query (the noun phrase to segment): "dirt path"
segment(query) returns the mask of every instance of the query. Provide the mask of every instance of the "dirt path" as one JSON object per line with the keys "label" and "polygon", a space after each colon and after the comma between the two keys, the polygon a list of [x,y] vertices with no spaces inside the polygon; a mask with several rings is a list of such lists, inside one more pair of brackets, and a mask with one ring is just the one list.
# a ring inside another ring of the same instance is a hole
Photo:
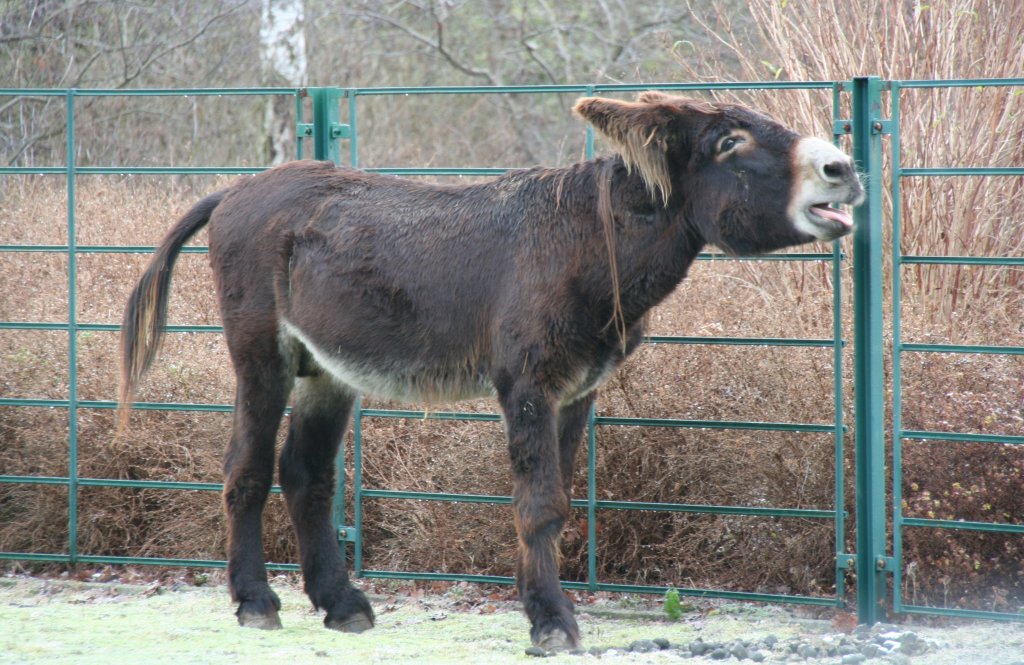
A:
{"label": "dirt path", "polygon": [[[528,624],[515,603],[493,600],[465,608],[450,595],[377,598],[378,628],[361,635],[344,635],[325,630],[301,592],[292,586],[274,583],[283,600],[283,631],[265,632],[238,629],[225,588],[214,586],[102,584],[20,577],[0,578],[0,663],[36,664],[143,663],[233,663],[287,665],[310,663],[541,663],[526,653]],[[1024,665],[1024,625],[980,622],[941,627],[909,626],[880,630],[857,643],[883,643],[886,638],[913,632],[916,648],[857,661],[853,654],[825,656],[824,651],[844,639],[829,622],[796,618],[786,608],[736,604],[691,612],[675,623],[662,620],[656,606],[625,608],[621,602],[581,608],[580,621],[586,647],[601,651],[601,656],[561,654],[542,660],[546,663],[620,662],[625,663],[690,663],[737,662],[754,663],[758,653],[765,663],[796,662],[821,663],[908,663],[927,665]],[[702,656],[691,655],[707,646]]]}

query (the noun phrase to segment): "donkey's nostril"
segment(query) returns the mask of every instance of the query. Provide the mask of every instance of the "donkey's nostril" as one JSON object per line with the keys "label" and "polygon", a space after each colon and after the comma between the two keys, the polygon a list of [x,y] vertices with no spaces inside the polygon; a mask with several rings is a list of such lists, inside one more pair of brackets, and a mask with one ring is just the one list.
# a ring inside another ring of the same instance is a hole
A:
{"label": "donkey's nostril", "polygon": [[847,164],[837,161],[836,161],[825,164],[822,168],[824,176],[828,179],[837,179],[842,178],[847,168]]}

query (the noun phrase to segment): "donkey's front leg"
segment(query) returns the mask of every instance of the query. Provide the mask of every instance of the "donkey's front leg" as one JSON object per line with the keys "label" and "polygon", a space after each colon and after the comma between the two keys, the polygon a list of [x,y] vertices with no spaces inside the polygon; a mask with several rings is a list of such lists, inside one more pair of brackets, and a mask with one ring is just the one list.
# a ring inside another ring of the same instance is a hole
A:
{"label": "donkey's front leg", "polygon": [[560,467],[555,406],[540,388],[518,385],[500,396],[505,418],[514,477],[513,508],[519,543],[517,563],[517,581],[520,598],[531,624],[531,638],[534,644],[549,650],[571,649],[579,644],[579,630],[573,615],[573,605],[560,588],[558,564],[558,544],[562,528],[568,516],[570,505],[565,491]]}

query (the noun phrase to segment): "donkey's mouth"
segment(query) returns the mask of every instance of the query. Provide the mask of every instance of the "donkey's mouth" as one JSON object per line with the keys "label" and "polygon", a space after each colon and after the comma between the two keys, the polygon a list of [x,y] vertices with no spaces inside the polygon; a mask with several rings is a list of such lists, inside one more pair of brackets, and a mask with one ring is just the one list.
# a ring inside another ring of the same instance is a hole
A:
{"label": "donkey's mouth", "polygon": [[853,220],[851,214],[841,209],[831,207],[829,203],[812,204],[807,210],[807,217],[810,222],[826,230],[835,238],[848,234],[853,228]]}

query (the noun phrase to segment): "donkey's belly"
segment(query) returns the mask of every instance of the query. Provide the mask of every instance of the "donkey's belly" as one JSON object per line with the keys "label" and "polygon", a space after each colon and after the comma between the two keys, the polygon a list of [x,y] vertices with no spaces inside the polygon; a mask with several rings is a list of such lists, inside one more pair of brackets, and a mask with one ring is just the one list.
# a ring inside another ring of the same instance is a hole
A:
{"label": "donkey's belly", "polygon": [[494,396],[495,390],[489,378],[481,373],[480,368],[473,362],[455,362],[448,364],[428,364],[395,358],[374,362],[357,358],[341,349],[330,350],[317,343],[291,323],[282,321],[285,335],[301,343],[321,369],[359,393],[400,401],[411,402],[435,403]]}

